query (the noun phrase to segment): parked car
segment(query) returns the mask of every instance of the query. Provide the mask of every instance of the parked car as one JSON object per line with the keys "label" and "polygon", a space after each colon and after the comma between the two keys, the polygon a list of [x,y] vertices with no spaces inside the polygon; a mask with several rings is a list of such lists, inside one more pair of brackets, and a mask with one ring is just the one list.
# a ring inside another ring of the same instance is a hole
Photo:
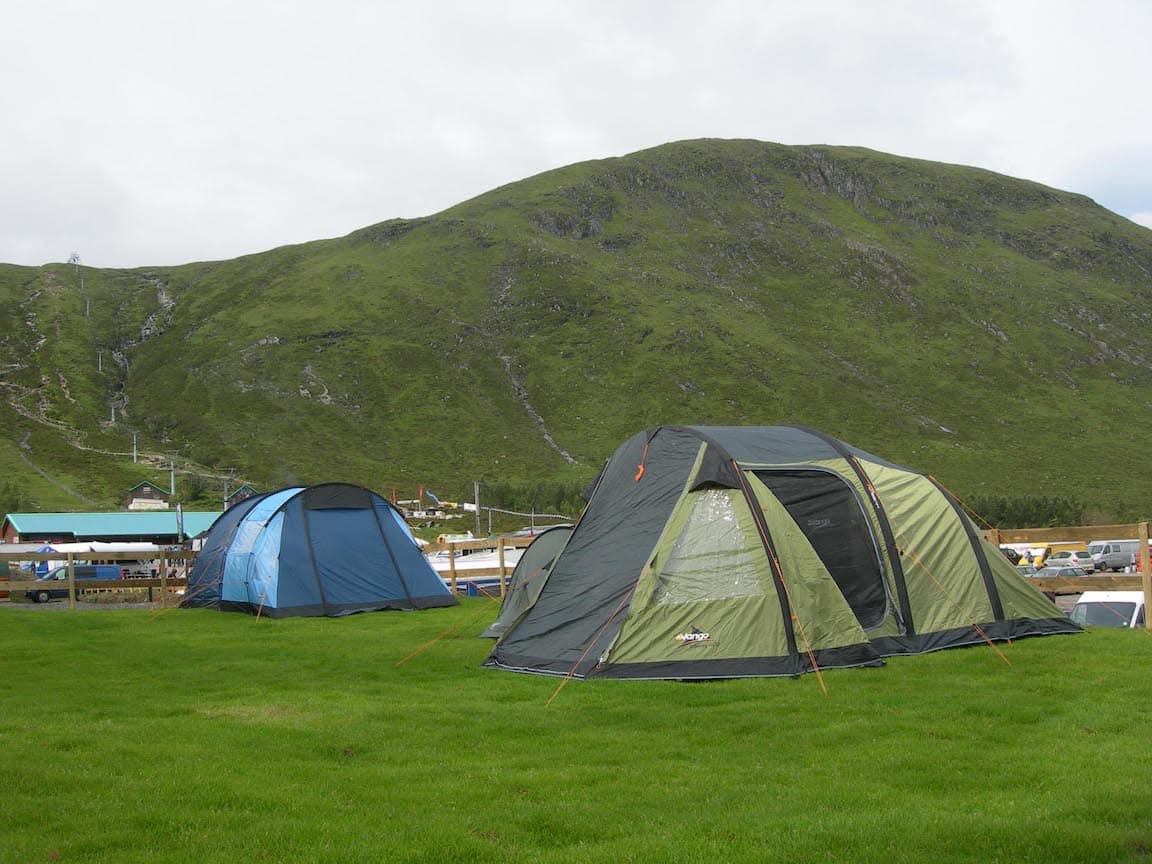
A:
{"label": "parked car", "polygon": [[1037,578],[1081,577],[1090,575],[1084,568],[1076,566],[1045,566],[1037,571],[1032,577]]}
{"label": "parked car", "polygon": [[1019,564],[1015,566],[1019,573],[1024,576],[1035,576],[1039,569],[1035,565],[1029,564]]}
{"label": "parked car", "polygon": [[1062,549],[1054,551],[1048,556],[1044,563],[1044,567],[1079,567],[1089,572],[1095,572],[1095,565],[1087,547],[1080,549]]}
{"label": "parked car", "polygon": [[1014,565],[1019,565],[1022,557],[1022,553],[1015,549],[1009,546],[999,546],[1001,553]]}
{"label": "parked car", "polygon": [[[69,575],[67,565],[56,567],[36,580],[36,587],[24,593],[26,597],[38,603],[43,603],[53,599],[62,599],[68,596],[67,580]],[[84,581],[119,579],[123,578],[123,569],[115,565],[74,565],[74,578],[77,583]],[[82,593],[78,584],[77,594]]]}
{"label": "parked car", "polygon": [[1086,626],[1097,626],[1130,628],[1146,626],[1143,591],[1100,591],[1083,593],[1078,599],[1070,613],[1069,617],[1076,623]]}
{"label": "parked car", "polygon": [[1123,570],[1131,565],[1133,555],[1139,551],[1139,540],[1108,540],[1106,541],[1093,541],[1088,544],[1088,550],[1098,571],[1103,572],[1113,571],[1117,572]]}

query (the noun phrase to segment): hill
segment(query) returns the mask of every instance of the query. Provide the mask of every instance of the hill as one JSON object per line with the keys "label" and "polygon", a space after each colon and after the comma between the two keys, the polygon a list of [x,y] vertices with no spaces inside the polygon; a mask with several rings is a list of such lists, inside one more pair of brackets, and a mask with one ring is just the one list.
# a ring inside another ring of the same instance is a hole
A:
{"label": "hill", "polygon": [[[178,463],[184,496],[218,498],[224,486],[246,480],[261,488],[334,479],[413,491],[419,482],[445,496],[470,493],[472,481],[573,484],[588,479],[624,436],[659,423],[804,423],[934,475],[962,496],[1071,494],[1101,519],[1146,517],[1151,484],[1136,470],[1152,438],[1138,423],[1152,402],[1152,233],[1077,195],[989,172],[842,147],[790,147],[755,141],[702,140],[674,143],[618,158],[573,165],[513,183],[426,218],[383,222],[348,235],[219,262],[108,271],[62,264],[33,268],[0,266],[1,492],[46,509],[110,504],[139,479],[166,479],[168,460]],[[132,433],[156,467],[131,463]]]}

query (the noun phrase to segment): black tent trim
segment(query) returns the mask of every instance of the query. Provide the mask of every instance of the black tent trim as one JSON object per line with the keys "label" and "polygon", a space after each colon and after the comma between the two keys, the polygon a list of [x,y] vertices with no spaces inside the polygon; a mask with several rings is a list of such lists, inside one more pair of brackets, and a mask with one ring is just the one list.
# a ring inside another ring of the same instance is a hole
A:
{"label": "black tent trim", "polygon": [[582,679],[592,675],[603,678],[701,680],[717,678],[764,677],[797,677],[817,669],[875,667],[884,665],[884,661],[868,642],[856,645],[803,652],[777,657],[749,657],[690,661],[680,660],[665,662],[598,664],[586,673],[573,673],[570,664],[566,666],[552,659],[517,655],[506,655],[496,659],[489,658],[485,665],[492,668],[557,677],[572,677]]}
{"label": "black tent trim", "polygon": [[873,648],[883,657],[919,654],[960,647],[985,645],[996,642],[1007,642],[1029,637],[1081,632],[1079,627],[1066,618],[1046,619],[1004,619],[984,625],[964,627],[922,635],[880,637],[872,640]]}

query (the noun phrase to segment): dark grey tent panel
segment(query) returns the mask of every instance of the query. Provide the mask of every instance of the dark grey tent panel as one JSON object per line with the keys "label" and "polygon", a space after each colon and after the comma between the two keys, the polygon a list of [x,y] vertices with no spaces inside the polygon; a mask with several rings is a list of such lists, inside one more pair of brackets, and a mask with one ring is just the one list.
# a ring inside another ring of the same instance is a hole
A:
{"label": "dark grey tent panel", "polygon": [[[736,462],[750,467],[757,464],[780,465],[821,461],[851,455],[871,462],[897,468],[903,467],[841,441],[820,431],[803,426],[750,427],[683,427],[693,431],[703,439],[717,444]],[[772,429],[771,435],[764,435],[764,429]]]}
{"label": "dark grey tent panel", "polygon": [[563,548],[572,532],[572,526],[562,525],[543,530],[524,551],[509,579],[505,596],[497,619],[480,635],[484,638],[497,638],[510,627],[520,615],[534,604],[544,584],[548,570],[552,563]]}
{"label": "dark grey tent panel", "polygon": [[780,500],[802,531],[833,578],[863,627],[868,630],[883,621],[887,609],[882,560],[865,515],[848,483],[832,472],[816,470],[760,470],[755,473]]}
{"label": "dark grey tent panel", "polygon": [[[613,621],[623,618],[635,582],[683,491],[698,452],[699,438],[692,433],[668,427],[636,434],[618,449],[604,469],[591,501],[572,533],[562,555],[553,564],[544,589],[527,616],[503,636],[495,651],[501,665],[543,671],[554,674],[585,673],[595,665],[599,653],[614,634]],[[660,466],[658,471],[648,471],[649,463]],[[639,473],[643,482],[634,479]]]}
{"label": "dark grey tent panel", "polygon": [[363,487],[341,483],[330,483],[306,488],[303,493],[303,506],[309,510],[340,509],[368,509],[374,507],[375,494]]}

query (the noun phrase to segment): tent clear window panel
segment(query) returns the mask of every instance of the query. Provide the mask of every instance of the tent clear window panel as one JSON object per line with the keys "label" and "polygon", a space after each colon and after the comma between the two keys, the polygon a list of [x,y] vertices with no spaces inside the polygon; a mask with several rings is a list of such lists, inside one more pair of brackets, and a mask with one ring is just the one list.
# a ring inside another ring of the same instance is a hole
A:
{"label": "tent clear window panel", "polygon": [[659,604],[674,604],[763,594],[757,572],[758,561],[763,558],[763,549],[757,537],[750,537],[740,522],[732,497],[736,493],[722,489],[706,489],[692,494],[691,511],[662,568],[653,595],[653,602]]}
{"label": "tent clear window panel", "polygon": [[868,521],[852,488],[839,477],[823,471],[803,470],[757,471],[756,475],[782,503],[804,534],[831,575],[862,626],[866,629],[883,623],[887,610],[887,599],[879,556]]}

